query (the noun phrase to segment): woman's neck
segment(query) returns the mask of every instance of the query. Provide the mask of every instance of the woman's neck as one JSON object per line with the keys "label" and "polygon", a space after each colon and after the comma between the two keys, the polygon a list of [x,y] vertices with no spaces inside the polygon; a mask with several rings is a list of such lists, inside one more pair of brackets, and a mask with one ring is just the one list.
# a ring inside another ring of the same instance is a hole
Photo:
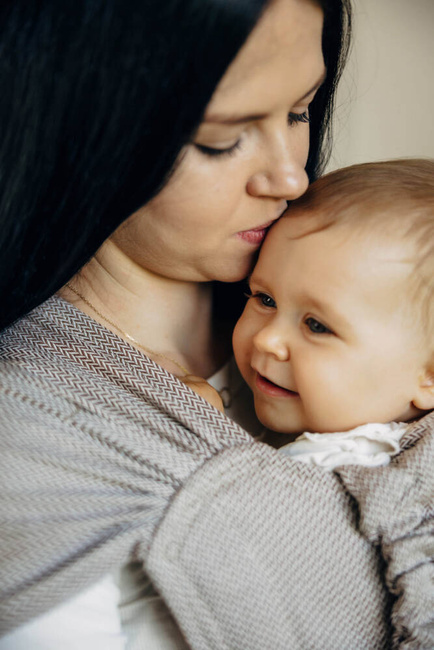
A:
{"label": "woman's neck", "polygon": [[216,341],[213,335],[212,308],[212,287],[210,283],[185,282],[156,275],[139,266],[127,256],[112,241],[107,241],[94,257],[70,283],[88,302],[81,299],[66,287],[61,291],[61,295],[106,327],[127,340],[125,332],[154,354],[149,354],[155,361],[175,374],[181,374],[179,367],[170,362],[167,356],[188,369],[191,374],[209,377],[224,363],[228,346]]}

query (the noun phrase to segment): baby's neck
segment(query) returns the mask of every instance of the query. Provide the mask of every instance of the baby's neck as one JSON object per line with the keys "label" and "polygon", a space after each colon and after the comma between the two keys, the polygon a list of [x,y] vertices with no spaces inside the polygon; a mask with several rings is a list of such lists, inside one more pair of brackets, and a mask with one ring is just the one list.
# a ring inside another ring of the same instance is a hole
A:
{"label": "baby's neck", "polygon": [[265,435],[261,439],[261,441],[276,449],[278,449],[283,446],[289,443],[294,441],[302,432],[296,433],[280,433],[272,431],[267,429]]}

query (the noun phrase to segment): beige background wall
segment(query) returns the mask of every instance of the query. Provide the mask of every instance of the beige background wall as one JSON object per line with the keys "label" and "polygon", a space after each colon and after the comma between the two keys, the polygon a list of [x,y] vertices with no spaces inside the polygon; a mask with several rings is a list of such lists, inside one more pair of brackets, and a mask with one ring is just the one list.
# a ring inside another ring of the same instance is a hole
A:
{"label": "beige background wall", "polygon": [[434,157],[434,0],[353,0],[354,12],[353,50],[338,94],[333,157],[329,165],[330,169],[358,162],[408,156],[422,156]]}

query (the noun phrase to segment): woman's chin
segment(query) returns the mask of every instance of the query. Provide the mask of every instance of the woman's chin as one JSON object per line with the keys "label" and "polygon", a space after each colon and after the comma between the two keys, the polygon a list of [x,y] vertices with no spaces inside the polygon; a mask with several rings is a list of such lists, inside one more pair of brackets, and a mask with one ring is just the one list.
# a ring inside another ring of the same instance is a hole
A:
{"label": "woman's chin", "polygon": [[248,277],[253,268],[256,258],[254,259],[252,255],[249,259],[243,260],[239,263],[229,263],[215,273],[215,277],[212,279],[220,282],[233,283],[241,281]]}

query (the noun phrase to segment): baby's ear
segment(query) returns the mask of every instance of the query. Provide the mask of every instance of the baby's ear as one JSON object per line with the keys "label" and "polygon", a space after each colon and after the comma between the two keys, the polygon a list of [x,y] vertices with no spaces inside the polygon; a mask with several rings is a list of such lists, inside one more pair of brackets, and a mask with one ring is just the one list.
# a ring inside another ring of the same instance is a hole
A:
{"label": "baby's ear", "polygon": [[433,364],[431,364],[423,370],[420,375],[415,397],[413,400],[413,405],[418,409],[427,411],[433,409],[434,409],[434,368]]}

